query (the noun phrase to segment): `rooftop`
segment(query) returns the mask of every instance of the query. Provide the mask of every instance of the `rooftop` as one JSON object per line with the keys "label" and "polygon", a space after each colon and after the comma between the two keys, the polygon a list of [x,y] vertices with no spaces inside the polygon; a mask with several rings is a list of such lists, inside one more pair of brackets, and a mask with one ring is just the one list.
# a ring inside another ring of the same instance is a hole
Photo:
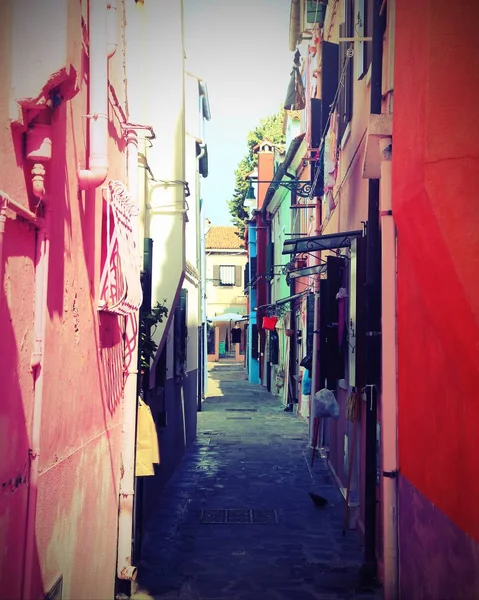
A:
{"label": "rooftop", "polygon": [[206,235],[206,249],[243,249],[244,245],[244,241],[237,234],[238,228],[234,226],[211,226]]}

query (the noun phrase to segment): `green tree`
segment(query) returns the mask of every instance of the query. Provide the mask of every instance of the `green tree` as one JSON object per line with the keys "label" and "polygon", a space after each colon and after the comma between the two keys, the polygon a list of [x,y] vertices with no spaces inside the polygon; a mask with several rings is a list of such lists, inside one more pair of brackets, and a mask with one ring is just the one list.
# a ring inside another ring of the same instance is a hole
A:
{"label": "green tree", "polygon": [[258,126],[247,134],[247,153],[239,163],[235,173],[235,187],[232,199],[228,201],[228,204],[233,223],[238,229],[238,235],[243,238],[245,227],[245,219],[249,216],[244,207],[244,201],[249,185],[247,177],[254,169],[257,165],[258,159],[257,154],[254,153],[254,149],[257,144],[266,139],[275,144],[285,144],[285,137],[283,132],[284,114],[284,110],[282,107],[278,113],[261,120]]}

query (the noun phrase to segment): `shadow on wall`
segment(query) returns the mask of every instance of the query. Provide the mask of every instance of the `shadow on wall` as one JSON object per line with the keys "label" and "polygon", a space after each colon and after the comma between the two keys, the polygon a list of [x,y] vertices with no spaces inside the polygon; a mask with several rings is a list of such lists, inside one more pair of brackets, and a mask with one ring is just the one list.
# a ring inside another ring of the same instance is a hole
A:
{"label": "shadow on wall", "polygon": [[[0,371],[2,383],[2,395],[0,405],[0,549],[0,599],[21,598],[25,550],[29,470],[30,427],[33,405],[33,381],[29,366],[33,337],[31,310],[34,288],[35,230],[21,221],[7,218],[3,243],[3,254],[0,258],[7,266],[4,277],[4,281],[0,282],[0,329],[2,336],[0,359]],[[36,541],[33,548],[32,575],[32,589],[38,591],[38,596],[42,596],[44,592]],[[15,306],[15,312],[11,314],[9,306]]]}

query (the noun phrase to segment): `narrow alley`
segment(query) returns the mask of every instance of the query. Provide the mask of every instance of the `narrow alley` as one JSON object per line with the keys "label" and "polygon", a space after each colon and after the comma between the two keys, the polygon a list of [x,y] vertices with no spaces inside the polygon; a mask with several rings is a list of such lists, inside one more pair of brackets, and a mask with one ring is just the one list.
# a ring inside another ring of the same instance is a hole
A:
{"label": "narrow alley", "polygon": [[[307,444],[307,426],[305,421],[290,413],[285,413],[279,400],[260,387],[248,383],[242,365],[209,365],[209,395],[199,416],[197,440],[165,488],[147,528],[140,567],[138,597],[233,600],[299,600],[360,598],[370,600],[380,598],[379,591],[359,589],[358,571],[363,557],[354,530],[342,535],[343,503],[342,498],[324,463],[317,457],[312,472],[309,466],[311,451]],[[307,494],[312,490],[327,498],[328,506],[318,509]]]}

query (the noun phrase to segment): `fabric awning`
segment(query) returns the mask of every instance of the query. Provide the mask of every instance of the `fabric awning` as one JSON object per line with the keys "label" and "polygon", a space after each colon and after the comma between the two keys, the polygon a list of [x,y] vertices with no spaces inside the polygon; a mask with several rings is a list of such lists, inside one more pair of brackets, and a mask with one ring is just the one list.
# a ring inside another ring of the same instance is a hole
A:
{"label": "fabric awning", "polygon": [[321,264],[319,265],[315,265],[306,267],[299,269],[293,270],[288,272],[289,277],[292,279],[307,276],[319,274],[326,273],[327,269],[327,264]]}
{"label": "fabric awning", "polygon": [[282,255],[320,251],[325,251],[343,248],[347,248],[351,246],[351,241],[355,238],[363,236],[362,230],[355,230],[353,231],[342,232],[331,234],[327,234],[319,236],[292,238],[292,239],[284,241]]}

